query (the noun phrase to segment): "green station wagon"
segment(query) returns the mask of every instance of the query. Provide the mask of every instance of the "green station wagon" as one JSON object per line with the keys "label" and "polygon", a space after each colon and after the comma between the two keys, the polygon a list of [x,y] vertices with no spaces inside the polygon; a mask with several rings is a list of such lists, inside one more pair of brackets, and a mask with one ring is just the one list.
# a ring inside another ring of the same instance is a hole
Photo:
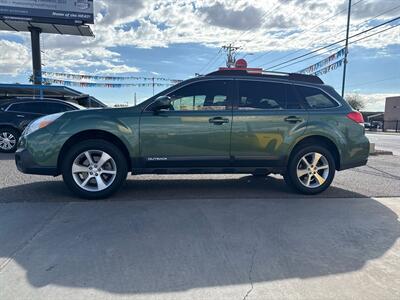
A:
{"label": "green station wagon", "polygon": [[221,70],[179,83],[135,107],[85,110],[50,115],[37,120],[30,124],[21,136],[16,154],[16,163],[19,170],[27,174],[62,175],[67,186],[79,196],[91,199],[108,197],[116,191],[126,179],[128,171],[134,174],[182,174],[241,173],[265,176],[272,173],[281,174],[291,187],[304,194],[318,194],[329,187],[336,171],[366,165],[369,152],[369,142],[364,133],[362,114],[352,109],[346,101],[331,87],[324,84],[318,77],[298,74],[253,72],[246,69]]}

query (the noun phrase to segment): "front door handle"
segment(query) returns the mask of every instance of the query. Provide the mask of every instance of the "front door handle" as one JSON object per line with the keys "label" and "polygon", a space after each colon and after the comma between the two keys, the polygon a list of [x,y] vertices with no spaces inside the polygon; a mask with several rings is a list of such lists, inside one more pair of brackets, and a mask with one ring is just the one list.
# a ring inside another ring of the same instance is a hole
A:
{"label": "front door handle", "polygon": [[215,125],[221,125],[227,123],[229,123],[229,119],[220,117],[209,118],[209,123],[211,123]]}
{"label": "front door handle", "polygon": [[20,118],[24,118],[26,116],[18,114],[17,117]]}
{"label": "front door handle", "polygon": [[303,121],[303,119],[299,117],[295,116],[289,116],[284,119],[285,122],[294,123],[298,123]]}

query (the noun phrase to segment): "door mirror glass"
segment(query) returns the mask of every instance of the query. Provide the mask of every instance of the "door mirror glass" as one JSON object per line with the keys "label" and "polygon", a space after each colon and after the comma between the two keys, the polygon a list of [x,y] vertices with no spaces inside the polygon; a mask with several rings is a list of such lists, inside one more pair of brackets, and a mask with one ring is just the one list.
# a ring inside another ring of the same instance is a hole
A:
{"label": "door mirror glass", "polygon": [[164,109],[169,109],[171,106],[171,101],[172,101],[170,97],[166,96],[161,96],[159,97],[158,97],[152,106],[153,110],[154,111],[158,111]]}

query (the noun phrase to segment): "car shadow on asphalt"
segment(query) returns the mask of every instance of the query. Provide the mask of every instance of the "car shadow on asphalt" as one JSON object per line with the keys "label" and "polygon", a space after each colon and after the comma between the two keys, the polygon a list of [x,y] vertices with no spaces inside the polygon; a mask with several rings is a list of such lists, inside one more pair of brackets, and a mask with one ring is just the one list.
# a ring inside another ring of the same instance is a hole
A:
{"label": "car shadow on asphalt", "polygon": [[[170,179],[162,174],[161,176],[141,177],[130,177],[117,193],[110,198],[102,201],[131,201],[154,200],[179,200],[216,199],[248,199],[291,198],[295,199],[302,198],[361,198],[366,196],[340,188],[332,186],[324,192],[316,196],[312,196],[302,195],[290,189],[285,183],[282,177],[275,177],[271,176],[263,177],[245,176],[225,179],[221,176],[216,178],[210,179],[203,178],[199,179],[193,179],[189,174],[187,179],[180,176],[176,179]],[[28,183],[9,187],[0,188],[0,203],[21,202],[84,202],[89,200],[81,199],[72,194],[66,187],[63,182],[52,178],[53,180]]]}
{"label": "car shadow on asphalt", "polygon": [[15,154],[13,153],[1,153],[0,156],[0,161],[7,161],[14,160],[15,156]]}
{"label": "car shadow on asphalt", "polygon": [[[392,247],[400,235],[400,225],[397,214],[383,204],[371,198],[349,198],[345,199],[313,197],[303,198],[270,196],[283,184],[277,179],[274,188],[264,189],[264,198],[243,197],[240,186],[248,184],[245,178],[221,183],[224,188],[231,188],[224,198],[213,199],[217,185],[207,181],[200,183],[181,181],[187,185],[177,193],[186,196],[174,199],[169,189],[156,182],[142,183],[128,182],[125,192],[119,194],[118,200],[134,190],[159,188],[169,201],[127,201],[123,202],[101,201],[68,203],[14,206],[24,210],[18,220],[9,216],[8,223],[4,222],[1,231],[7,231],[10,237],[13,231],[22,230],[26,220],[37,218],[41,223],[39,232],[35,232],[32,225],[26,231],[32,230],[32,237],[17,251],[10,251],[6,242],[0,239],[0,256],[13,260],[24,269],[24,275],[33,287],[58,286],[99,290],[117,294],[154,294],[187,291],[208,287],[243,285],[243,297],[254,283],[268,282],[292,278],[296,280],[354,272],[362,269],[368,262],[381,257]],[[4,267],[0,275],[4,284],[15,290],[23,280],[8,283],[6,278],[14,278],[15,267]],[[363,288],[372,284],[377,294],[382,287],[374,282],[378,278],[365,276],[353,288]],[[36,183],[21,188],[34,189],[39,187],[52,189],[51,194],[60,193],[60,183]],[[192,194],[209,194],[207,199],[196,198],[186,201],[187,191],[194,187]],[[47,208],[57,206],[56,212],[45,218],[39,214],[43,206]],[[145,199],[153,199],[153,192]]]}

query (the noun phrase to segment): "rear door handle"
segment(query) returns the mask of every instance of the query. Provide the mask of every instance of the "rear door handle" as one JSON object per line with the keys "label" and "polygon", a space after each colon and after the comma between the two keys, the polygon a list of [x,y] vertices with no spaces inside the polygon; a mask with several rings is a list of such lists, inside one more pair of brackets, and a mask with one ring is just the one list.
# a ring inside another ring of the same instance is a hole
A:
{"label": "rear door handle", "polygon": [[229,123],[229,119],[220,117],[209,118],[209,123],[213,123],[215,125],[221,125],[227,123]]}
{"label": "rear door handle", "polygon": [[295,116],[289,116],[284,119],[285,122],[294,123],[302,122],[303,120],[302,118]]}
{"label": "rear door handle", "polygon": [[17,117],[20,118],[24,118],[26,116],[18,114]]}

